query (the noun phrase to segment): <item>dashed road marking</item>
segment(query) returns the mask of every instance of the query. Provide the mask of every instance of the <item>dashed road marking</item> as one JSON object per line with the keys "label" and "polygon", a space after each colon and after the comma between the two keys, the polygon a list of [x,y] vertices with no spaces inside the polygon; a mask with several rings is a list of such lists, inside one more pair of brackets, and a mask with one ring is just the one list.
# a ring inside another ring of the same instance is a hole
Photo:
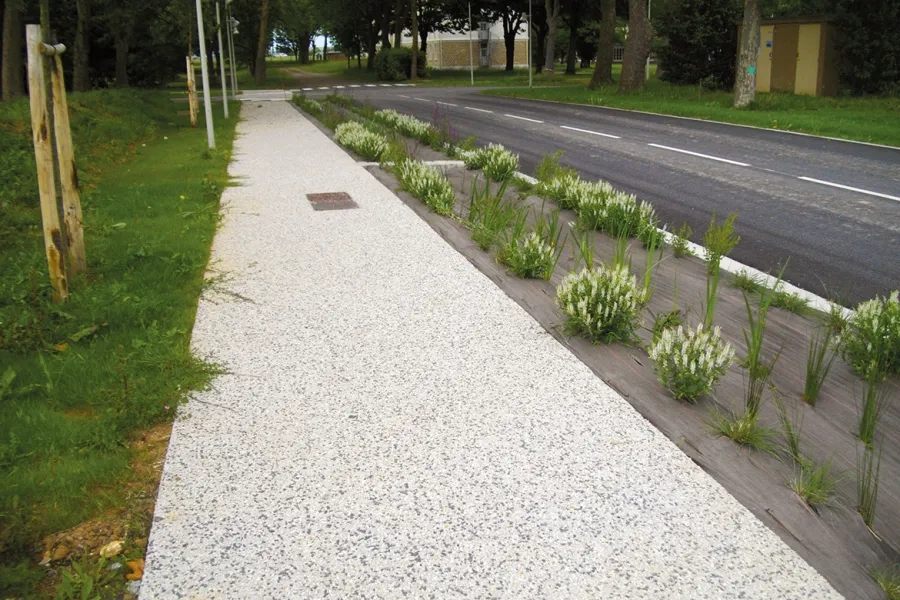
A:
{"label": "dashed road marking", "polygon": [[463,108],[470,110],[485,113],[493,113],[493,111],[489,110],[472,107],[467,106]]}
{"label": "dashed road marking", "polygon": [[303,89],[303,91],[313,91],[313,88],[311,87],[306,87],[301,89]]}
{"label": "dashed road marking", "polygon": [[849,186],[831,182],[825,181],[803,176],[799,176],[798,179],[819,184],[856,192],[892,200],[900,201],[900,197]]}
{"label": "dashed road marking", "polygon": [[415,100],[426,102],[431,102],[430,100],[423,98],[417,97],[412,98]]}
{"label": "dashed road marking", "polygon": [[728,159],[713,156],[694,152],[677,148],[651,143],[647,144],[649,146],[667,150],[690,155],[739,166],[746,167],[750,166],[749,164]]}
{"label": "dashed road marking", "polygon": [[542,124],[545,122],[543,121],[529,118],[525,117],[509,114],[504,113],[504,116],[516,119]]}
{"label": "dashed road marking", "polygon": [[621,137],[619,136],[579,128],[567,126],[560,126],[561,128],[574,131],[595,135],[615,139],[621,139]]}
{"label": "dashed road marking", "polygon": [[436,103],[440,105],[450,106],[452,107],[456,107],[459,105],[447,102],[437,101]]}

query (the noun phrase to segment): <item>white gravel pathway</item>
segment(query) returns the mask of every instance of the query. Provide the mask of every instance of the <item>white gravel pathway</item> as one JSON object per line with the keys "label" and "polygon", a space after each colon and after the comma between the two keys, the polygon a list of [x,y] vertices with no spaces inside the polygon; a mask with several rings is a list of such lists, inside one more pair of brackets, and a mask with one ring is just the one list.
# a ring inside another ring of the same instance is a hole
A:
{"label": "white gravel pathway", "polygon": [[[169,446],[151,535],[140,599],[195,598],[439,598],[829,599],[841,597],[810,567],[544,330],[521,308],[446,243],[398,199],[287,103],[245,104],[231,172],[243,185],[225,190],[225,222],[213,245],[214,268],[229,274],[228,293],[207,293],[201,302],[194,331],[194,348],[224,364],[230,372],[183,408]],[[361,207],[357,210],[313,212],[305,193],[347,191]]]}

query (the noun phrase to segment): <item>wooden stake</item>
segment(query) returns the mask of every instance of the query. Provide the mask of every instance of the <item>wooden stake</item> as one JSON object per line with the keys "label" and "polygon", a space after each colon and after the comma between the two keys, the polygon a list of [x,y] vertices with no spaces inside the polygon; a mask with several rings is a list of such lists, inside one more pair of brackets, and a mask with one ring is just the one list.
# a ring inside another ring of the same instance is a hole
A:
{"label": "wooden stake", "polygon": [[195,128],[197,127],[197,118],[199,107],[196,91],[194,73],[194,69],[191,57],[187,55],[186,60],[189,107],[191,126]]}
{"label": "wooden stake", "polygon": [[47,107],[46,81],[43,74],[42,57],[40,52],[41,38],[41,30],[39,25],[26,25],[26,36],[30,106],[43,228],[49,272],[55,302],[65,302],[68,298],[68,284],[65,259],[62,249],[64,245],[60,219],[57,208],[54,175],[55,171],[51,138],[50,117]]}
{"label": "wooden stake", "polygon": [[86,266],[80,193],[76,164],[74,154],[64,80],[63,68],[59,52],[53,56],[52,85],[55,134],[64,208],[65,231],[67,236],[69,265],[71,272],[75,274],[85,271]]}

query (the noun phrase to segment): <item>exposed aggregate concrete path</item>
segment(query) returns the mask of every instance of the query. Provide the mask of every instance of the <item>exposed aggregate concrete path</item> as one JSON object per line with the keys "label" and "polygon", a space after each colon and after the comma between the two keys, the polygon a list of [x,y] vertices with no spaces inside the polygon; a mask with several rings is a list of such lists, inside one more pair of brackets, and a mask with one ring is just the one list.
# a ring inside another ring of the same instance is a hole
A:
{"label": "exposed aggregate concrete path", "polygon": [[[175,425],[163,473],[140,598],[500,598],[839,599],[829,584],[575,357],[548,335],[529,315],[436,234],[385,187],[286,102],[244,106],[231,172],[242,184],[224,191],[225,222],[213,245],[213,268],[227,274],[226,291],[212,289],[201,301],[193,336],[195,350],[223,364],[230,371],[187,405]],[[360,209],[314,212],[305,198],[306,193],[348,191]]]}

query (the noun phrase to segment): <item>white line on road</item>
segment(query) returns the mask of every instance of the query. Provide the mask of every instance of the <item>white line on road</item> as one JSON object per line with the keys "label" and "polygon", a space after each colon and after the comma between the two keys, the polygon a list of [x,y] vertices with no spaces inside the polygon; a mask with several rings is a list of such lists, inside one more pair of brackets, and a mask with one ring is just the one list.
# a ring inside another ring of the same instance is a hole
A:
{"label": "white line on road", "polygon": [[574,131],[595,135],[601,136],[614,139],[622,139],[618,136],[604,133],[588,130],[567,126],[560,126],[561,128]]}
{"label": "white line on road", "polygon": [[456,107],[459,105],[451,103],[446,102],[438,101],[435,103],[442,105]]}
{"label": "white line on road", "polygon": [[897,201],[900,201],[900,197],[890,195],[853,187],[803,176],[798,177],[798,179],[806,181],[842,189],[856,192],[874,196]]}
{"label": "white line on road", "polygon": [[350,87],[353,88],[357,88],[361,87],[360,85],[356,84],[351,84]]}
{"label": "white line on road", "polygon": [[410,97],[406,95],[400,94],[398,94],[398,97],[409,99],[410,99]]}
{"label": "white line on road", "polygon": [[544,121],[518,116],[504,113],[504,116],[516,119],[537,123],[544,123]]}
{"label": "white line on road", "polygon": [[430,100],[423,98],[417,97],[412,98],[419,101],[427,102],[431,102]]}
{"label": "white line on road", "polygon": [[378,87],[374,84],[365,84],[365,87]]}
{"label": "white line on road", "polygon": [[676,152],[695,156],[708,159],[744,167],[750,166],[749,164],[713,156],[676,148],[650,143],[648,146],[659,148]]}
{"label": "white line on road", "polygon": [[311,87],[306,87],[301,89],[303,89],[303,91],[313,91],[313,88]]}
{"label": "white line on road", "polygon": [[381,87],[392,87],[392,85],[390,84],[380,84]]}
{"label": "white line on road", "polygon": [[493,111],[489,110],[472,107],[467,106],[463,108],[470,110],[485,113],[493,113]]}
{"label": "white line on road", "polygon": [[322,86],[317,88],[320,90],[326,90],[330,88],[327,86]]}
{"label": "white line on road", "polygon": [[341,85],[337,85],[333,87],[335,87],[335,89],[343,89],[346,87]]}

